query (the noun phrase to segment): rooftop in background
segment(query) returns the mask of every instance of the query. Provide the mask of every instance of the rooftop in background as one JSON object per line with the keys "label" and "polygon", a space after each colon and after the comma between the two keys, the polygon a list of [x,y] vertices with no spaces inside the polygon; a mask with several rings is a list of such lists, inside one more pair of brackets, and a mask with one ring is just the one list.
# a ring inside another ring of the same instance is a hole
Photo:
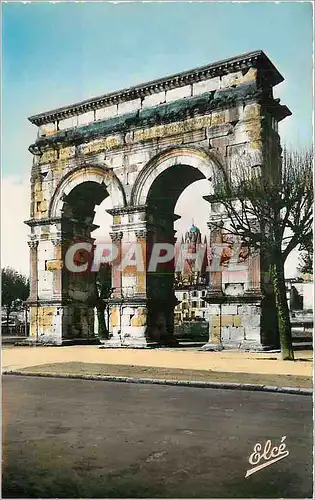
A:
{"label": "rooftop in background", "polygon": [[96,109],[147,96],[165,90],[181,87],[193,82],[194,83],[204,79],[227,74],[233,71],[245,70],[251,67],[256,67],[264,70],[264,78],[268,79],[271,85],[274,86],[284,81],[283,77],[263,51],[258,50],[196,68],[151,81],[93,98],[60,108],[35,115],[28,118],[31,123],[38,126],[44,124],[57,120],[64,119]]}

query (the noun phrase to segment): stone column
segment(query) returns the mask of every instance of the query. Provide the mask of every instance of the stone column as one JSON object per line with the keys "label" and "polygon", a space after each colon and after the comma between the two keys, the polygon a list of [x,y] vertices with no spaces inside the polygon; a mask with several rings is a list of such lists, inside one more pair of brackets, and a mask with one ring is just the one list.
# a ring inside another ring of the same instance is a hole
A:
{"label": "stone column", "polygon": [[50,270],[54,273],[53,276],[53,294],[54,298],[61,300],[62,298],[62,270],[63,266],[62,253],[62,239],[61,235],[55,235],[57,236],[51,240],[55,248],[55,256],[54,267]]}
{"label": "stone column", "polygon": [[[119,346],[134,347],[146,347],[149,342],[147,336],[147,307],[146,284],[146,260],[147,234],[146,207],[130,207],[122,209],[107,210],[113,217],[113,223],[111,237],[118,250],[118,254],[112,269],[112,284],[113,292],[108,302],[110,314],[110,338],[103,343],[105,347]],[[138,269],[137,255],[134,262],[127,263],[128,253],[132,262],[132,251],[138,252],[140,247],[144,269]]]}
{"label": "stone column", "polygon": [[210,266],[209,286],[205,301],[209,304],[208,308],[209,326],[209,340],[203,347],[204,350],[222,350],[221,333],[221,324],[222,314],[221,309],[223,300],[222,281],[221,256],[222,250],[222,239],[223,221],[219,219],[215,222],[208,222],[208,226],[210,230],[210,245],[212,253],[212,260]]}
{"label": "stone column", "polygon": [[28,299],[29,302],[37,301],[38,297],[38,265],[37,267],[38,260],[38,256],[37,254],[39,241],[33,239],[27,242],[30,249],[30,295]]}
{"label": "stone column", "polygon": [[30,327],[30,340],[36,341],[38,336],[38,264],[37,253],[39,241],[32,238],[28,243],[30,250],[30,293],[29,297],[27,301],[30,307],[29,311]]}
{"label": "stone column", "polygon": [[216,224],[209,222],[207,224],[210,230],[210,238],[209,238],[212,255],[212,260],[210,266],[209,287],[208,294],[213,296],[222,295],[222,273],[221,264],[222,242],[222,234],[223,222],[219,220]]}
{"label": "stone column", "polygon": [[113,245],[115,245],[118,251],[117,257],[113,263],[112,270],[112,285],[113,291],[112,296],[115,297],[121,296],[121,290],[122,286],[121,281],[121,271],[119,267],[121,262],[122,254],[122,245],[121,243],[123,235],[124,234],[120,231],[116,232],[109,233],[112,240]]}
{"label": "stone column", "polygon": [[138,295],[146,296],[146,285],[147,253],[147,237],[148,233],[146,229],[144,229],[135,231],[137,242],[141,247],[144,269],[142,270],[137,270],[137,274],[136,287],[135,293]]}

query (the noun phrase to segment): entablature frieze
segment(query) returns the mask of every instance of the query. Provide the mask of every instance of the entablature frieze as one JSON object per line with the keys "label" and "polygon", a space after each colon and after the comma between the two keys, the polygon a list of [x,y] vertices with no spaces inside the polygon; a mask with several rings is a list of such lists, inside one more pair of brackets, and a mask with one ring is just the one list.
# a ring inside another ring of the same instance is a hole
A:
{"label": "entablature frieze", "polygon": [[[102,121],[92,122],[87,125],[76,127],[63,131],[58,131],[54,135],[39,139],[28,148],[33,155],[42,155],[45,151],[50,150],[51,161],[57,161],[60,154],[58,152],[65,149],[73,152],[72,146],[86,147],[88,152],[91,147],[94,153],[103,149],[104,151],[124,146],[124,141],[120,134],[126,135],[126,131],[134,130],[133,143],[165,136],[197,130],[206,126],[211,126],[211,115],[214,111],[225,110],[242,103],[259,102],[264,94],[263,90],[257,88],[256,83],[251,82],[242,84],[235,88],[230,88],[207,92],[199,96],[189,97],[154,107],[136,111],[127,115],[116,116]],[[98,150],[93,148],[88,143],[101,139]]]}

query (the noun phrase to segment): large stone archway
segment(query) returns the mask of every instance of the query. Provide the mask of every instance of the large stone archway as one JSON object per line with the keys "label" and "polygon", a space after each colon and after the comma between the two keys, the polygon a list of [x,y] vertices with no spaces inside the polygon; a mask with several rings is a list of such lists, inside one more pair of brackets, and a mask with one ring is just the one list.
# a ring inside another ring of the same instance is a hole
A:
{"label": "large stone archway", "polygon": [[[199,68],[31,117],[29,121],[38,126],[38,138],[29,148],[33,155],[31,217],[27,223],[30,227],[31,279],[31,336],[35,341],[59,344],[68,339],[94,337],[92,310],[89,300],[91,292],[91,276],[69,277],[64,267],[65,247],[78,237],[92,243],[94,206],[110,195],[113,208],[107,211],[113,216],[111,236],[120,256],[124,253],[124,244],[139,243],[145,266],[141,271],[131,264],[124,269],[113,266],[112,284],[113,294],[109,301],[111,337],[106,344],[144,347],[156,343],[172,341],[173,289],[172,270],[152,272],[148,270],[148,252],[154,242],[163,241],[171,244],[174,240],[174,207],[181,192],[190,184],[200,179],[211,180],[217,166],[232,172],[238,155],[245,155],[253,167],[262,167],[266,149],[271,147],[280,155],[277,123],[291,113],[273,97],[272,88],[284,79],[263,52],[257,51]],[[266,346],[275,344],[274,325],[266,320],[263,311],[267,300],[259,255],[251,255],[243,265],[242,279],[233,277],[229,271],[211,273],[208,297],[210,321],[209,346]],[[225,217],[209,204],[209,221],[210,242],[218,247],[224,243],[224,235],[216,223]]]}

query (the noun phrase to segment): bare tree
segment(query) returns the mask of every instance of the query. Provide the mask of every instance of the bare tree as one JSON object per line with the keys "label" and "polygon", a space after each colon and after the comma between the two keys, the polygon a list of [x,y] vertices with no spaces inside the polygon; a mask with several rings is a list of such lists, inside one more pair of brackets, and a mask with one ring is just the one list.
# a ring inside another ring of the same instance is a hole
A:
{"label": "bare tree", "polygon": [[276,303],[277,317],[282,355],[283,359],[294,360],[290,318],[286,294],[284,267],[285,261],[292,250],[299,246],[307,245],[312,238],[313,214],[313,153],[311,149],[304,151],[291,151],[284,149],[281,159],[278,154],[271,155],[260,167],[252,167],[248,157],[238,162],[230,173],[220,168],[215,181],[215,195],[204,197],[211,202],[219,202],[229,221],[229,232],[241,237],[248,247],[254,249],[259,249],[262,256],[267,259],[269,271]]}

